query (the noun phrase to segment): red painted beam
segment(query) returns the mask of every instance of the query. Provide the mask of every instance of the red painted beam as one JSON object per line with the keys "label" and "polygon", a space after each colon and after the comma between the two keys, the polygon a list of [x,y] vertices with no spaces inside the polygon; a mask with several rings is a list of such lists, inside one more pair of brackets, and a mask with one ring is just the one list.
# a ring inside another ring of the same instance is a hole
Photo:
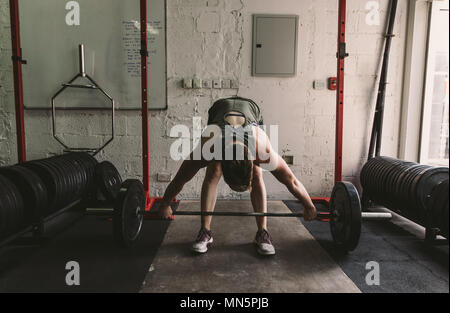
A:
{"label": "red painted beam", "polygon": [[18,0],[10,0],[10,16],[11,30],[12,52],[13,73],[14,79],[15,110],[16,118],[17,147],[18,157],[18,162],[22,163],[26,161],[26,145],[25,138],[24,115],[23,90],[22,71],[22,60],[21,47],[20,34],[19,11]]}
{"label": "red painted beam", "polygon": [[148,198],[149,196],[149,128],[148,105],[148,52],[147,29],[147,0],[140,0],[140,15],[141,55],[141,88],[142,122],[142,151],[143,173],[143,184]]}
{"label": "red painted beam", "polygon": [[336,111],[336,123],[335,156],[335,183],[342,180],[342,173],[343,129],[344,95],[344,70],[346,53],[345,40],[346,18],[346,0],[339,0],[338,34],[337,57],[337,78]]}

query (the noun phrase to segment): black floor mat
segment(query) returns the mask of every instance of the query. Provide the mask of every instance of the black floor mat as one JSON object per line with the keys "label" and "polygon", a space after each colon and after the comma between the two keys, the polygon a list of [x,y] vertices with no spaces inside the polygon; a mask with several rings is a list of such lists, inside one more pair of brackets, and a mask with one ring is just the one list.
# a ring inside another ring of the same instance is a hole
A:
{"label": "black floor mat", "polygon": [[[328,223],[316,221],[306,222],[302,221],[305,226],[321,245],[363,292],[386,292],[390,293],[413,292],[449,292],[449,246],[429,246],[425,242],[396,225],[388,221],[363,221],[361,239],[356,250],[346,255],[337,250],[333,243]],[[380,266],[380,286],[373,285],[369,286],[366,282],[366,275],[370,272],[366,268],[366,264],[371,261],[377,261]],[[302,207],[298,201],[283,201],[294,212],[302,211]]]}
{"label": "black floor mat", "polygon": [[[115,247],[112,237],[111,221],[87,215],[59,235],[53,237],[40,247],[11,245],[0,249],[0,292],[138,292],[155,255],[163,239],[169,223],[165,221],[145,221],[140,240],[132,250],[126,250]],[[348,255],[344,255],[334,248],[328,223],[318,222],[303,222],[306,227],[330,255],[363,292],[449,292],[448,275],[449,261],[448,246],[430,247],[418,238],[392,223],[376,221],[364,221],[361,240],[357,249]],[[365,267],[368,261],[377,261],[380,265],[381,286],[368,286],[364,280],[368,271]],[[80,265],[80,286],[66,286],[65,279],[67,272],[66,263],[70,261],[77,261]],[[284,201],[292,211],[298,211],[302,208],[297,201]]]}
{"label": "black floor mat", "polygon": [[[85,216],[63,232],[55,236],[39,247],[31,246],[11,245],[0,249],[0,293],[11,292],[138,292],[155,255],[163,239],[169,223],[168,221],[144,221],[140,239],[132,249],[128,250],[117,247],[114,243],[112,235],[112,223],[106,219],[92,216]],[[66,274],[70,271],[65,268],[68,261],[75,261],[79,263],[80,269],[80,286],[66,286]]]}

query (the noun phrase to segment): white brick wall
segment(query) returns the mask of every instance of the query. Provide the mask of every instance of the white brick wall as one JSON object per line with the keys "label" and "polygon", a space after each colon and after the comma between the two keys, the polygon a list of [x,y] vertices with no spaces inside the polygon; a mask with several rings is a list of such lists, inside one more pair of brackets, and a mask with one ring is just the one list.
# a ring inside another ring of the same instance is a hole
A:
{"label": "white brick wall", "polygon": [[[153,195],[161,195],[167,183],[156,182],[157,173],[174,173],[181,164],[168,158],[169,145],[174,141],[168,135],[172,126],[181,123],[192,128],[192,116],[201,116],[205,125],[207,118],[207,110],[215,99],[236,94],[231,90],[183,90],[179,82],[183,77],[230,78],[240,81],[239,95],[252,98],[261,106],[267,124],[279,124],[279,149],[288,147],[294,158],[293,170],[304,183],[312,195],[328,195],[333,185],[334,161],[335,94],[327,90],[312,90],[312,82],[316,79],[325,79],[336,74],[336,61],[337,1],[331,0],[176,0],[168,0],[167,24],[168,52],[168,111],[151,112],[150,123],[151,190]],[[388,0],[380,1],[381,22],[379,26],[368,26],[365,22],[365,0],[348,0],[347,39],[350,57],[346,59],[346,96],[345,101],[344,176],[357,184],[360,169],[365,159],[372,118],[381,45],[387,11]],[[250,76],[251,60],[251,17],[253,13],[299,14],[300,18],[299,37],[298,75],[294,78],[255,78]],[[15,131],[8,0],[0,0],[0,165],[16,163]],[[407,0],[400,0],[391,57],[391,65],[387,93],[383,153],[395,157],[397,152],[407,5]],[[115,163],[124,177],[141,177],[141,137],[140,112],[120,112],[116,116],[116,140],[100,154],[99,159],[108,159]],[[30,160],[63,151],[51,136],[50,114],[44,112],[26,111],[27,153]],[[97,112],[80,113],[66,112],[61,120],[61,132],[68,134],[87,133],[94,143],[106,139],[101,135],[109,129],[108,114]],[[267,173],[265,177],[269,198],[290,198],[289,193]],[[182,191],[181,198],[198,198],[204,170]],[[221,198],[249,197],[233,192],[221,181],[219,192]],[[71,136],[70,140],[84,142],[82,137]]]}

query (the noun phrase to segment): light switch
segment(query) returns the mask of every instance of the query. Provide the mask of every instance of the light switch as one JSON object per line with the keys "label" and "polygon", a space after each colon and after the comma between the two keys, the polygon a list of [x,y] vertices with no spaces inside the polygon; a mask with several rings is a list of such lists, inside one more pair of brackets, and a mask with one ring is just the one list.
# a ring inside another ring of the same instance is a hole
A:
{"label": "light switch", "polygon": [[220,79],[216,79],[218,80],[213,80],[213,88],[216,89],[221,89],[222,86],[221,81]]}
{"label": "light switch", "polygon": [[188,89],[192,89],[192,79],[188,79],[186,78],[184,79],[183,80],[183,88]]}
{"label": "light switch", "polygon": [[222,81],[222,88],[225,89],[230,89],[231,87],[231,80],[227,79],[226,79]]}
{"label": "light switch", "polygon": [[202,80],[199,78],[194,78],[193,81],[193,87],[194,89],[198,89],[202,88]]}

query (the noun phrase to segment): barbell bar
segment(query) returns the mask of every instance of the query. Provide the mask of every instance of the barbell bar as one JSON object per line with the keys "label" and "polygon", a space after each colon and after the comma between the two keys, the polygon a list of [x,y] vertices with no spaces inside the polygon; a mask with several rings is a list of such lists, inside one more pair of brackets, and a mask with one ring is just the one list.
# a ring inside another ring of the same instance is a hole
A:
{"label": "barbell bar", "polygon": [[[330,199],[329,208],[329,212],[318,212],[316,220],[325,222],[329,222],[331,234],[335,243],[341,250],[346,252],[354,250],[358,245],[361,232],[361,228],[362,220],[386,220],[392,218],[391,213],[379,212],[361,212],[361,204],[359,195],[354,185],[349,182],[338,182],[334,187]],[[138,239],[144,219],[161,220],[157,211],[146,211],[145,192],[142,183],[138,180],[127,180],[123,182],[115,200],[113,208],[90,208],[85,210],[87,214],[92,215],[112,217],[114,238],[119,245],[126,247],[131,247],[135,242]],[[224,216],[247,217],[303,217],[304,213],[300,212],[287,213],[281,212],[212,212],[190,211],[174,211],[173,216],[179,215],[192,216]]]}
{"label": "barbell bar", "polygon": [[[304,217],[302,212],[285,213],[261,212],[220,212],[212,211],[214,212],[191,211],[176,211],[172,213],[172,215],[187,216],[219,216],[252,217]],[[362,212],[361,215],[362,220],[384,220],[392,218],[392,214],[387,212]],[[86,211],[89,215],[102,216],[112,216],[114,209],[110,208],[87,208]],[[136,213],[155,220],[161,219],[158,211],[140,211]],[[321,221],[328,220],[330,217],[331,213],[327,212],[318,212],[315,220]]]}

